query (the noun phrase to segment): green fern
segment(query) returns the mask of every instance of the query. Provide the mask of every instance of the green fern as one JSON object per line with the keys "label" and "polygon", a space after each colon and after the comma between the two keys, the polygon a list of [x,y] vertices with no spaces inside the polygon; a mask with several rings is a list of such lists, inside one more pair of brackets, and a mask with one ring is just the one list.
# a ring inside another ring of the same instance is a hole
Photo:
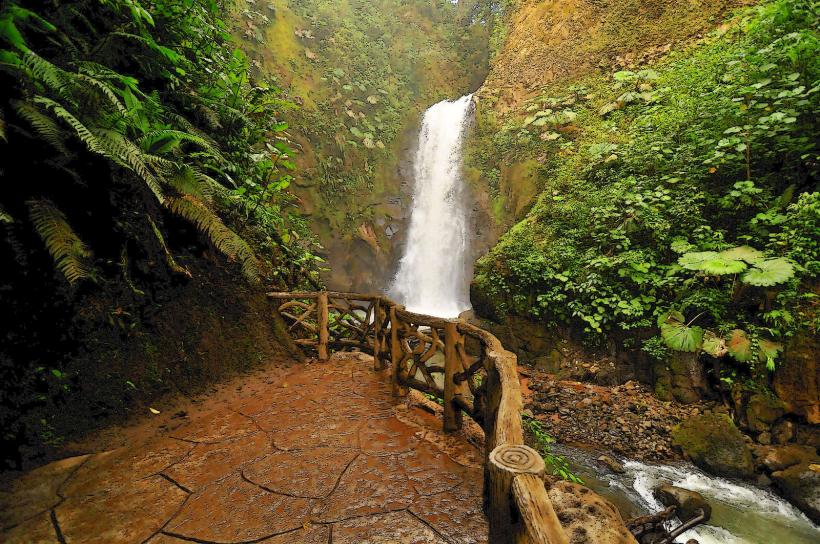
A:
{"label": "green fern", "polygon": [[164,194],[155,175],[151,171],[145,161],[145,155],[141,149],[122,134],[114,130],[98,128],[93,128],[92,132],[100,149],[100,153],[118,164],[135,172],[150,188],[161,203],[164,199]]}
{"label": "green fern", "polygon": [[57,268],[72,285],[83,279],[93,279],[94,275],[93,266],[91,262],[92,253],[72,229],[65,216],[50,200],[31,200],[26,203],[29,210],[29,215],[34,225],[36,231],[45,244],[47,250],[54,260]]}
{"label": "green fern", "polygon": [[47,88],[53,91],[62,99],[71,99],[72,97],[68,88],[70,85],[70,75],[62,69],[29,50],[24,53],[22,60],[22,68],[35,80],[39,82]]}
{"label": "green fern", "polygon": [[9,224],[13,223],[14,222],[14,218],[5,211],[1,205],[0,207],[0,223]]}
{"label": "green fern", "polygon": [[73,128],[77,135],[90,151],[103,155],[105,154],[97,139],[87,127],[61,104],[49,98],[37,95],[33,99],[33,103],[42,105],[52,112],[55,116],[65,122]]}
{"label": "green fern", "polygon": [[65,155],[70,155],[65,145],[65,131],[53,119],[31,104],[27,102],[19,101],[14,101],[12,104],[16,112],[31,125],[42,138],[59,152]]}
{"label": "green fern", "polygon": [[193,196],[188,195],[181,197],[169,197],[166,201],[166,206],[175,214],[186,219],[195,225],[199,231],[206,235],[216,248],[230,259],[237,261],[240,265],[243,273],[250,281],[257,281],[259,273],[256,257],[247,242],[226,226],[214,212]]}
{"label": "green fern", "polygon": [[216,157],[222,157],[219,153],[206,139],[199,136],[182,131],[170,129],[161,129],[149,132],[144,136],[137,140],[137,144],[147,153],[157,154],[166,153],[176,148],[184,141],[194,143]]}

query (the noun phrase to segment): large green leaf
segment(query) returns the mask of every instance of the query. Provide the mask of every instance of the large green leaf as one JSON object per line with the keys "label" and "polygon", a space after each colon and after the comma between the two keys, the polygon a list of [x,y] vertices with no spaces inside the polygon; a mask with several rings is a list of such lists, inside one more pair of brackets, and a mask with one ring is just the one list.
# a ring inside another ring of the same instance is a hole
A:
{"label": "large green leaf", "polygon": [[699,270],[702,263],[708,260],[714,259],[718,257],[718,252],[706,251],[704,252],[691,252],[683,254],[678,260],[678,264],[679,264],[686,269],[691,270]]}
{"label": "large green leaf", "polygon": [[747,362],[753,360],[753,355],[751,347],[751,342],[747,335],[743,330],[735,329],[728,334],[726,341],[726,347],[729,354],[737,360],[741,362]]}
{"label": "large green leaf", "polygon": [[736,274],[746,269],[746,264],[742,261],[724,256],[724,254],[710,251],[704,252],[691,252],[683,254],[677,262],[686,269],[696,271],[701,271],[709,275],[719,275]]}
{"label": "large green leaf", "polygon": [[765,259],[764,255],[760,250],[745,245],[732,248],[721,252],[720,255],[723,258],[733,260],[742,260],[749,264],[754,264]]}
{"label": "large green leaf", "polygon": [[742,277],[742,281],[751,285],[766,287],[775,285],[786,282],[794,276],[794,269],[792,264],[787,260],[783,258],[776,258],[755,263],[754,267],[747,271]]}
{"label": "large green leaf", "polygon": [[702,262],[699,269],[709,275],[721,275],[736,274],[745,270],[747,266],[743,261],[737,260],[731,260],[719,256],[716,258]]}
{"label": "large green leaf", "polygon": [[672,311],[661,316],[658,321],[661,331],[661,335],[667,346],[674,350],[688,352],[697,352],[701,347],[704,333],[702,328],[697,326],[691,327],[684,323],[684,317],[680,312]]}

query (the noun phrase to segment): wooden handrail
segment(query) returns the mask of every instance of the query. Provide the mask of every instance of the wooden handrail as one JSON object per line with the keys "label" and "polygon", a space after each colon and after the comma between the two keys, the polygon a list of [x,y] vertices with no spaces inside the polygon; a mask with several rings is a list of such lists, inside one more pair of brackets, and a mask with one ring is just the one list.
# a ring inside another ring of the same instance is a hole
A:
{"label": "wooden handrail", "polygon": [[[401,305],[381,295],[327,291],[312,292],[270,292],[267,297],[281,302],[275,310],[277,319],[290,320],[289,331],[297,345],[315,349],[319,359],[327,359],[331,348],[356,348],[373,354],[375,369],[384,369],[389,362],[393,395],[405,395],[410,387],[442,398],[444,409],[444,430],[448,432],[460,429],[463,412],[482,425],[485,433],[485,479],[484,492],[490,529],[490,542],[502,544],[568,544],[568,539],[559,522],[543,483],[544,461],[537,452],[525,445],[521,414],[523,405],[515,354],[505,350],[501,342],[489,332],[459,319],[447,319],[410,312]],[[479,346],[478,353],[469,353],[468,339]]]}

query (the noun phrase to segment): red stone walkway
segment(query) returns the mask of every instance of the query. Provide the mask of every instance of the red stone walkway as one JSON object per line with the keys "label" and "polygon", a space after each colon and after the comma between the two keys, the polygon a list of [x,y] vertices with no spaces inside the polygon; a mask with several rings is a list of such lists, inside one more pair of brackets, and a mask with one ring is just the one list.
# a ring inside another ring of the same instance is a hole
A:
{"label": "red stone walkway", "polygon": [[416,406],[398,403],[391,397],[386,374],[374,372],[370,358],[339,354],[329,362],[274,370],[238,379],[170,414],[164,414],[140,425],[123,448],[61,460],[23,475],[0,490],[0,543],[121,543],[180,544],[185,542],[298,544],[433,543],[467,544],[486,541],[487,526],[481,511],[481,453],[461,437],[442,434],[440,420]]}

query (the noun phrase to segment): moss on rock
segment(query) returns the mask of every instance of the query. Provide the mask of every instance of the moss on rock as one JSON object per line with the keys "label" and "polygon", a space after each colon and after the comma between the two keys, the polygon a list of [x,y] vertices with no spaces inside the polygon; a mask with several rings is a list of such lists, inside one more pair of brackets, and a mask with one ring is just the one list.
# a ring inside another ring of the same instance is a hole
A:
{"label": "moss on rock", "polygon": [[726,413],[705,412],[704,414],[692,417],[672,429],[672,444],[690,458],[695,465],[713,474],[734,477],[751,477],[753,473],[753,465],[752,454],[741,433]]}

